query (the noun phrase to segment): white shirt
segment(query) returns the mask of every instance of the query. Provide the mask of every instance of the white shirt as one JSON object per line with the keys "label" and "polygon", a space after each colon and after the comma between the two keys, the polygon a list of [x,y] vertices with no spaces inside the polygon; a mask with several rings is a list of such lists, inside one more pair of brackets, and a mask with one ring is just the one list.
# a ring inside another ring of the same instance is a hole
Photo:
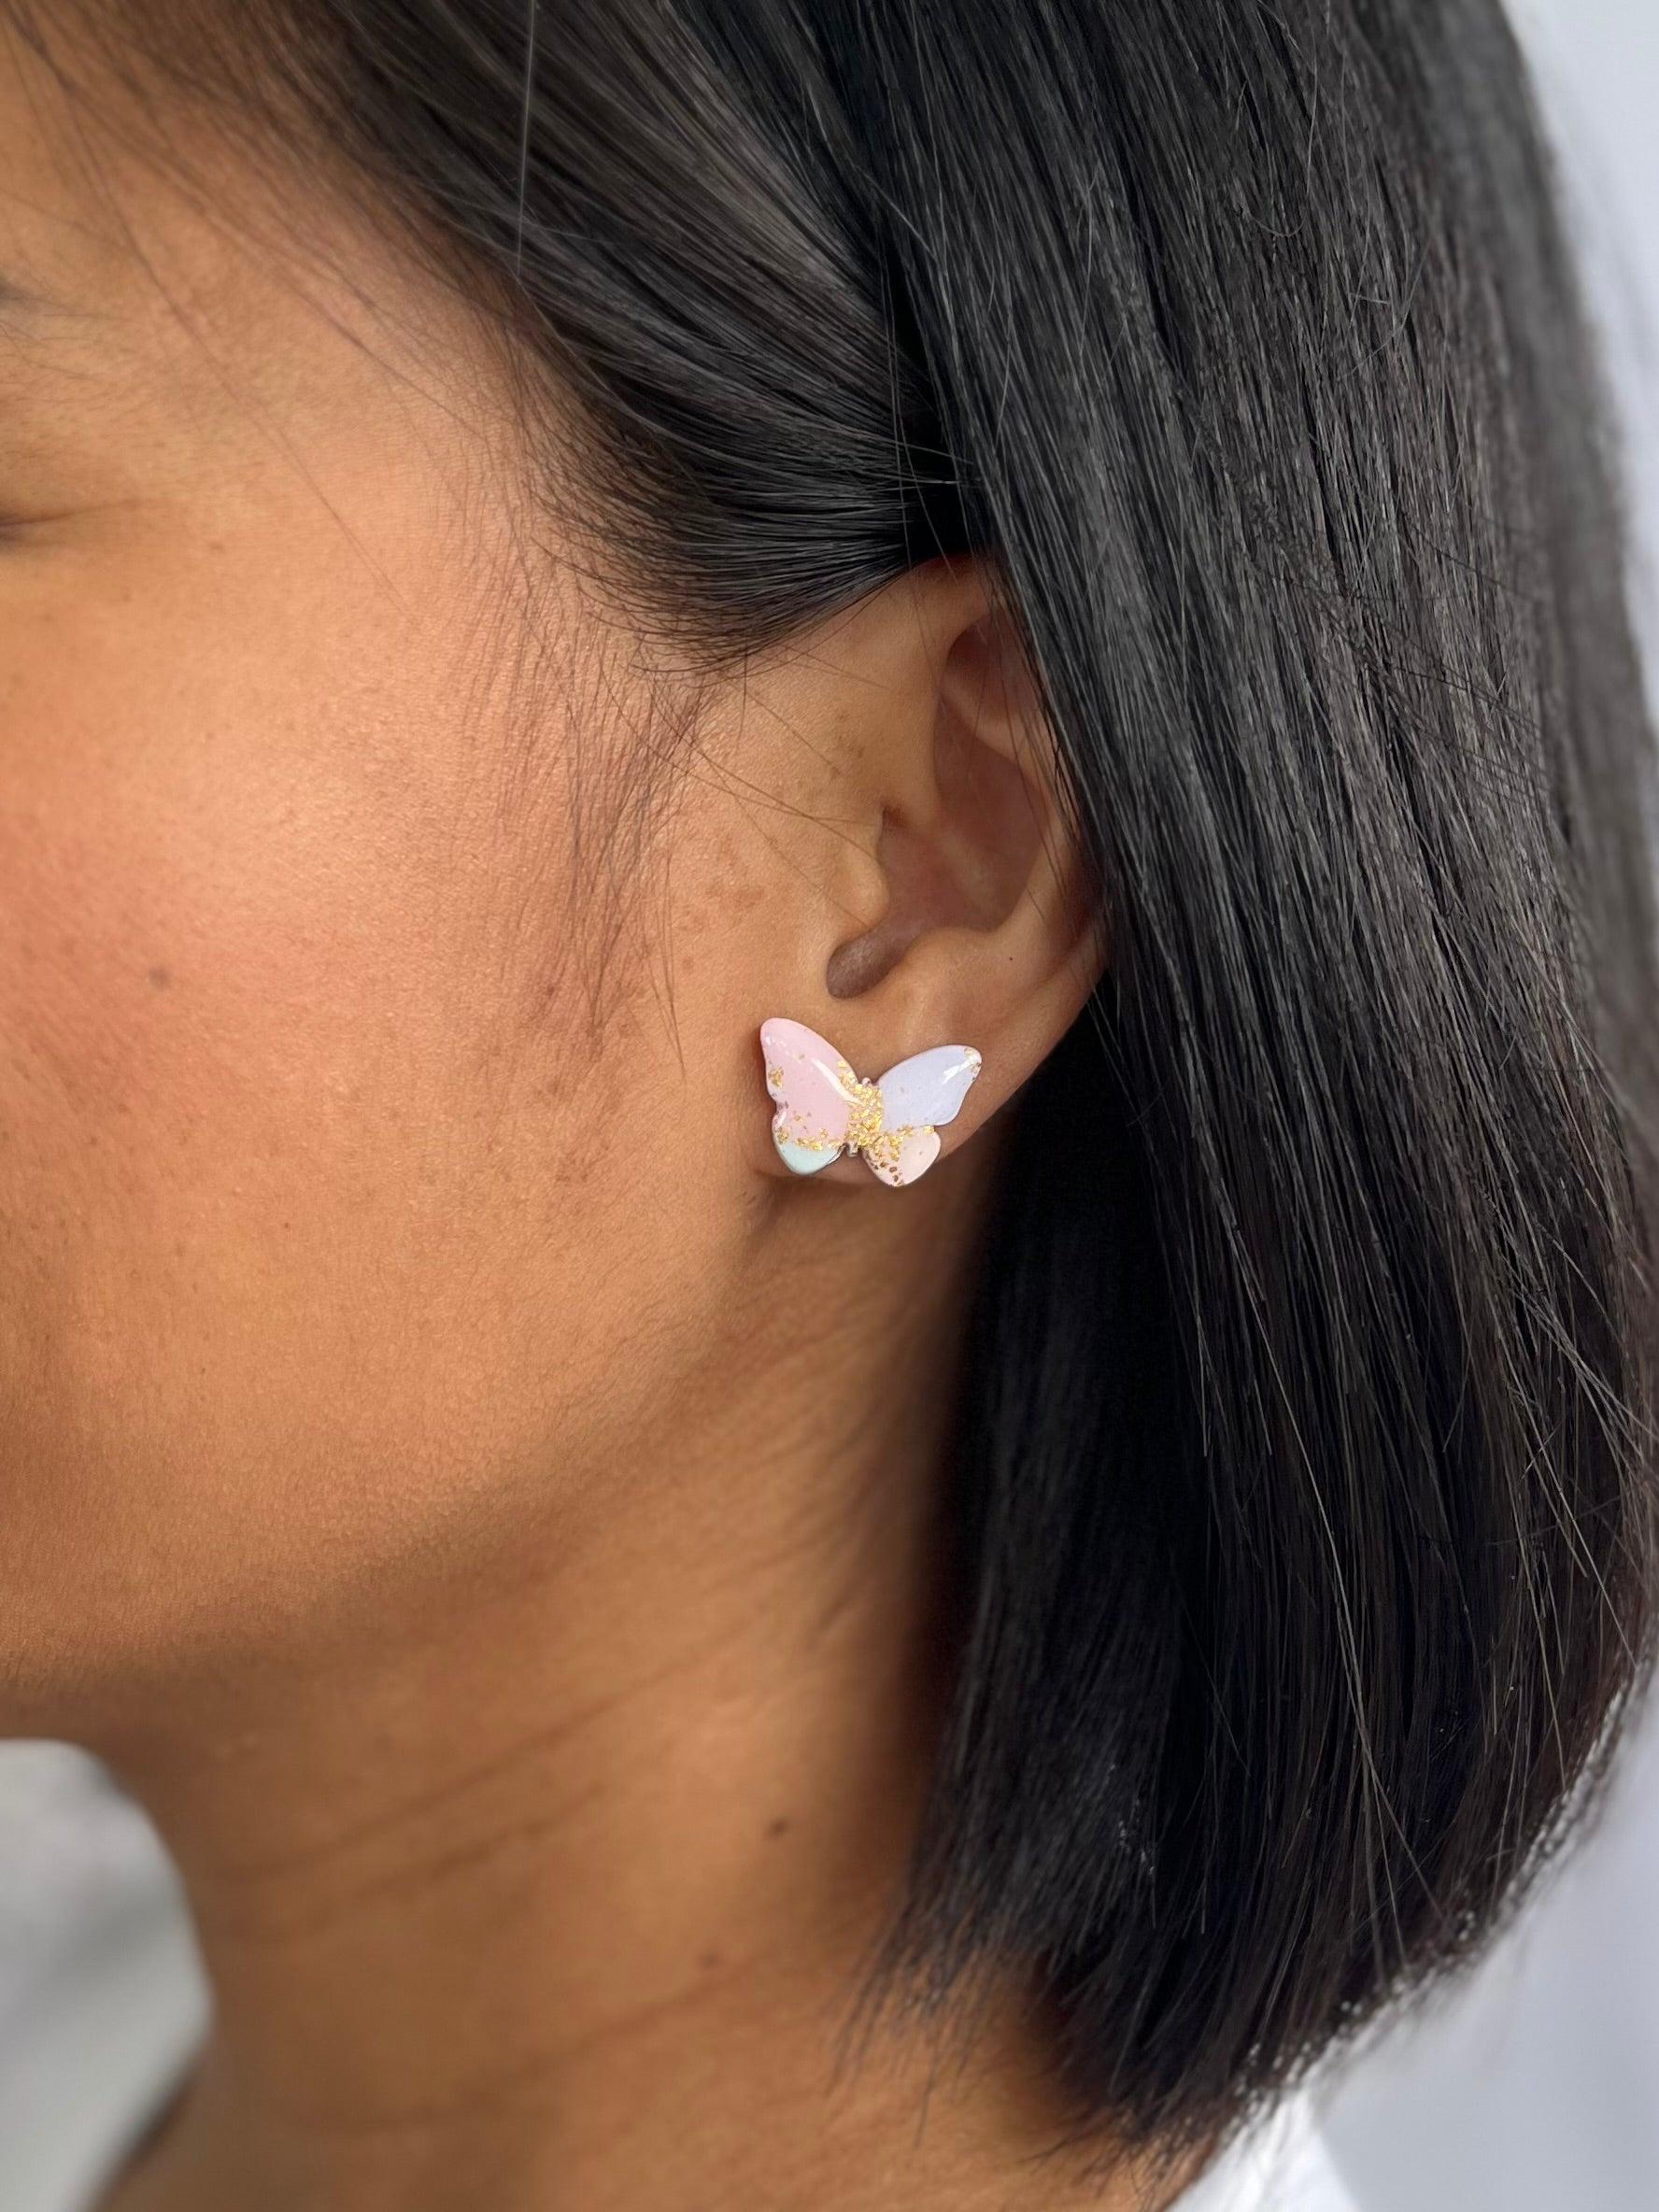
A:
{"label": "white shirt", "polygon": [[[92,2212],[114,2174],[188,2072],[210,2023],[210,1993],[177,1874],[138,1808],[118,1791],[96,1761],[64,1744],[0,1742],[0,2212]],[[1266,2128],[1219,2159],[1170,2212],[1359,2212],[1328,2160],[1306,2093],[1288,2099]]]}

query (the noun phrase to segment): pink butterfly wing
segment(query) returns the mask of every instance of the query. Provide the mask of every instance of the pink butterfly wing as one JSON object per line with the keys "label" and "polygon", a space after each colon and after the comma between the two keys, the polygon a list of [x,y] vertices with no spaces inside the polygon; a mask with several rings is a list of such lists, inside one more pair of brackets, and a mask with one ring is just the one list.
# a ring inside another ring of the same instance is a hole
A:
{"label": "pink butterfly wing", "polygon": [[857,1079],[847,1062],[826,1039],[804,1025],[785,1018],[773,1018],[761,1025],[760,1037],[768,1089],[778,1108],[772,1124],[774,1142],[786,1164],[799,1173],[814,1173],[838,1157],[844,1143],[855,1099],[853,1086]]}
{"label": "pink butterfly wing", "polygon": [[941,1139],[931,1127],[909,1127],[890,1153],[878,1146],[874,1153],[865,1153],[866,1163],[880,1179],[896,1187],[914,1182],[932,1165],[941,1151]]}

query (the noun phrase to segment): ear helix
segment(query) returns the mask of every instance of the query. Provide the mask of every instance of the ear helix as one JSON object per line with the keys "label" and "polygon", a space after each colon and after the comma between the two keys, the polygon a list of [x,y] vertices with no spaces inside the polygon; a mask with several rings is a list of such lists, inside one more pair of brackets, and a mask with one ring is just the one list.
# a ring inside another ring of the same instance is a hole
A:
{"label": "ear helix", "polygon": [[771,1128],[778,1155],[794,1174],[816,1174],[845,1152],[859,1156],[880,1180],[896,1188],[914,1182],[929,1168],[942,1151],[938,1129],[954,1119],[983,1065],[981,1054],[971,1046],[942,1045],[904,1058],[877,1080],[862,1079],[826,1039],[803,1024],[776,1016],[761,1025],[759,1038],[767,1090],[776,1107]]}

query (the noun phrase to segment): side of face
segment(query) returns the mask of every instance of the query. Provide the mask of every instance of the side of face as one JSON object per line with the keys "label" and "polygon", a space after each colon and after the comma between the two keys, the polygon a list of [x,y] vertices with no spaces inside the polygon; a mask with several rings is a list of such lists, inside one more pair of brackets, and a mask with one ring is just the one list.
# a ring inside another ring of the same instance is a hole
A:
{"label": "side of face", "polygon": [[[105,122],[121,100],[0,38],[0,282],[38,296],[0,305],[0,1729],[102,1739],[196,1667],[213,1678],[430,1619],[469,1578],[514,1577],[617,1513],[639,1516],[628,1586],[637,1606],[658,1481],[672,1483],[716,1555],[734,1510],[729,1484],[785,1426],[864,1436],[872,1391],[914,1394],[916,1344],[946,1345],[993,1144],[959,1153],[1077,1018],[1105,958],[1023,655],[976,560],[932,560],[717,675],[651,674],[655,645],[571,550],[481,319],[311,167],[254,162],[199,119],[170,119],[166,157]],[[801,1020],[867,1075],[948,1042],[984,1065],[924,1179],[895,1193],[850,1158],[799,1184],[772,1144],[761,1024]]]}
{"label": "side of face", "polygon": [[[692,778],[674,807],[674,871],[659,871],[654,840],[618,830],[647,702],[560,564],[526,554],[535,517],[475,334],[461,313],[345,226],[285,258],[279,218],[244,225],[111,145],[87,175],[84,134],[40,66],[0,46],[0,270],[63,305],[8,313],[0,345],[0,1727],[92,1735],[116,1687],[304,1633],[359,1582],[434,1553],[493,1544],[641,1423],[668,1419],[739,1265],[730,1194],[742,1171],[726,1103],[764,1005],[730,948],[732,925],[778,859],[775,828]],[[672,1019],[659,947],[674,943]]]}

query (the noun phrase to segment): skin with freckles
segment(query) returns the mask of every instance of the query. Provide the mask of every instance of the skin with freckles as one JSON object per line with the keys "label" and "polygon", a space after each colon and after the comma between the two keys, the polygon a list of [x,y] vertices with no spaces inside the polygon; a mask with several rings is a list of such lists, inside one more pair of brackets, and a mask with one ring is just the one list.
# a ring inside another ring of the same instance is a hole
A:
{"label": "skin with freckles", "polygon": [[[7,37],[0,49],[0,1730],[73,1738],[105,1756],[154,1816],[186,1879],[215,1990],[214,2033],[181,2100],[108,2197],[106,2212],[438,2209],[1127,2205],[1132,2186],[1035,2161],[1060,2123],[1018,1990],[997,1990],[965,2065],[901,2042],[839,2074],[836,2029],[911,1833],[943,1683],[937,1475],[964,1303],[1005,1108],[1079,1010],[1099,969],[1023,688],[973,566],[931,564],[730,675],[676,692],[653,674],[646,636],[562,559],[489,343],[467,309],[315,182],[253,167],[197,117],[174,121],[195,191],[108,125],[107,106]],[[949,1040],[977,1046],[985,1071],[925,1179],[895,1193],[849,1158],[806,1186],[773,1154],[757,1028],[776,1013],[826,1031],[866,1070]]]}

